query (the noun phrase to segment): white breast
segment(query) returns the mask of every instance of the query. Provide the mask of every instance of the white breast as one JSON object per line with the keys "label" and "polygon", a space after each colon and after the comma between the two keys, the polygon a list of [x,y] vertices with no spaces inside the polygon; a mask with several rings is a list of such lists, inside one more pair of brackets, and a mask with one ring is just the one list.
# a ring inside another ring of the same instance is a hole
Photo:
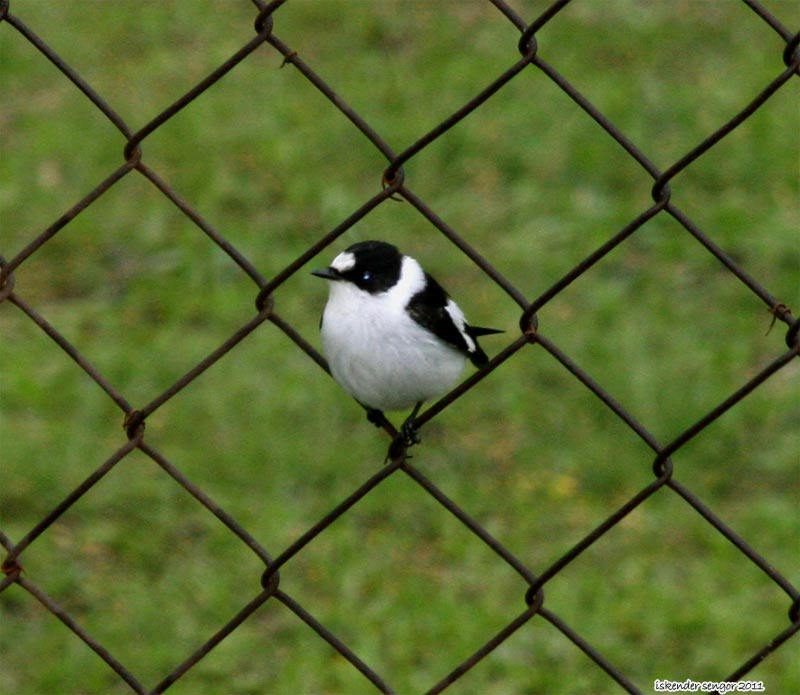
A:
{"label": "white breast", "polygon": [[333,377],[349,393],[365,406],[381,410],[402,410],[446,392],[456,383],[464,367],[465,357],[461,352],[445,343],[415,322],[405,311],[407,300],[424,286],[424,273],[415,260],[404,257],[400,283],[384,293],[372,295],[347,282],[330,282],[330,296],[324,312],[321,335],[324,348]]}

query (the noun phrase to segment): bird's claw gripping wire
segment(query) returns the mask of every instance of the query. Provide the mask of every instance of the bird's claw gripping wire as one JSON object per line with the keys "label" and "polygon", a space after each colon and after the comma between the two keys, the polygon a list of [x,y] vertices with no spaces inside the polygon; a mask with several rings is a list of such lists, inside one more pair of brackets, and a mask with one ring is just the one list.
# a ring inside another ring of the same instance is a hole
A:
{"label": "bird's claw gripping wire", "polygon": [[412,446],[421,442],[421,438],[419,434],[419,426],[415,417],[412,415],[405,420],[401,427],[400,435],[406,447]]}
{"label": "bird's claw gripping wire", "polygon": [[412,411],[401,426],[400,433],[400,437],[407,448],[420,443],[421,439],[419,433],[419,424],[417,420],[417,416],[422,405],[422,401],[416,403]]}

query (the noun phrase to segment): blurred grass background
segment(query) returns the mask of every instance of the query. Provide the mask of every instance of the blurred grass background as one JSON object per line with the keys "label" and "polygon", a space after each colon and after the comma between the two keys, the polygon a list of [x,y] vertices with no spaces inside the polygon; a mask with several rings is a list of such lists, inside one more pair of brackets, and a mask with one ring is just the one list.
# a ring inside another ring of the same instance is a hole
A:
{"label": "blurred grass background", "polygon": [[[147,181],[133,172],[16,270],[16,288],[136,406],[153,399],[253,315],[254,285]],[[649,204],[650,178],[550,81],[531,68],[406,165],[406,182],[532,300]],[[134,451],[41,537],[21,557],[28,576],[149,686],[154,684],[256,595],[262,567],[248,551],[148,458]],[[675,223],[660,215],[542,309],[540,328],[664,443],[674,438],[784,350],[782,324],[770,332],[767,308]],[[379,190],[382,159],[350,123],[269,47],[264,47],[143,142],[144,159],[269,278]],[[535,571],[540,572],[651,480],[652,452],[542,349],[526,349],[426,426],[413,463]],[[525,586],[509,568],[402,474],[395,474],[281,569],[282,586],[402,694],[427,689],[522,611]],[[147,439],[276,555],[372,473],[382,461],[387,442],[337,386],[268,322],[147,421]],[[655,678],[722,678],[787,626],[788,598],[682,501],[666,489],[649,500],[546,585],[546,604],[647,692]],[[574,2],[539,33],[540,53],[664,169],[746,105],[783,68],[777,34],[738,2]],[[516,60],[517,31],[487,3],[291,1],[276,14],[275,32],[399,151],[441,121]],[[17,2],[10,8],[87,80],[136,130],[251,39],[254,13],[248,2]],[[122,443],[121,414],[103,393],[17,309],[6,302],[1,309],[0,508],[4,533],[17,540]],[[51,64],[6,24],[0,24],[0,254],[10,257],[122,163],[123,138]],[[674,202],[773,294],[798,312],[800,115],[797,79],[672,183]],[[674,474],[786,576],[798,578],[798,368],[792,363],[676,454]],[[283,606],[270,601],[169,690],[176,693],[371,693],[372,686]],[[276,291],[276,310],[314,344],[326,287],[307,273],[355,239],[386,238],[417,257],[452,292],[473,322],[507,330],[483,344],[493,354],[514,338],[520,310],[407,204],[388,201]],[[24,591],[12,586],[0,598],[0,682],[17,695],[130,692],[103,662]],[[548,624],[535,618],[447,692],[497,694],[618,692],[609,678]],[[750,672],[773,694],[800,691],[797,639]],[[791,29],[800,24],[797,2],[764,3]],[[546,2],[513,3],[527,20],[540,14]]]}

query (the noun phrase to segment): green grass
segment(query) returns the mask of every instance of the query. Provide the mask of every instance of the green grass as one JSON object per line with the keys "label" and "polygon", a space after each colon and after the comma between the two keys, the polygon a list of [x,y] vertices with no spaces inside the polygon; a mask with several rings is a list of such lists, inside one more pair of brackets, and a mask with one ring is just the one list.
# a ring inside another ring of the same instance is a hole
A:
{"label": "green grass", "polygon": [[[148,403],[253,316],[256,287],[203,234],[137,172],[127,176],[16,270],[16,289],[137,408]],[[46,592],[150,689],[257,594],[262,567],[257,558],[147,456],[134,451],[22,553],[25,577]],[[405,166],[407,184],[532,300],[650,204],[651,179],[544,75],[529,69]],[[540,329],[663,443],[675,438],[785,350],[783,323],[772,329],[766,307],[674,221],[659,215],[540,311]],[[426,426],[412,463],[533,570],[541,572],[652,480],[652,451],[540,346],[526,348]],[[281,568],[281,586],[401,693],[424,692],[524,610],[525,582],[408,477],[398,471]],[[143,159],[269,279],[380,189],[381,156],[296,70],[265,46],[143,142]],[[146,439],[275,556],[381,467],[387,443],[335,383],[269,322],[147,419]],[[546,584],[546,605],[647,693],[655,678],[722,679],[787,627],[788,597],[678,497],[663,489]],[[698,3],[573,3],[539,33],[540,54],[664,169],[740,110],[782,70],[780,39],[743,5],[721,1]],[[399,152],[462,105],[517,59],[515,29],[490,7],[475,3],[291,1],[276,14],[275,31]],[[8,301],[0,309],[0,507],[3,533],[17,540],[125,442],[120,409],[45,335]],[[254,14],[249,3],[46,3],[18,0],[10,10],[37,32],[137,130],[250,39]],[[0,24],[0,253],[9,259],[123,162],[124,139],[84,97],[7,24]],[[800,116],[795,79],[754,116],[671,182],[675,204],[773,295],[799,311]],[[798,580],[798,368],[793,362],[673,455],[675,476],[791,581]],[[168,692],[361,695],[376,690],[283,605],[270,600]],[[387,201],[276,291],[276,311],[314,345],[326,288],[307,273],[354,240],[379,237],[415,254],[455,296],[474,323],[506,329],[505,335],[483,340],[492,355],[516,337],[520,310],[407,203]],[[12,585],[0,597],[0,682],[14,695],[128,693],[130,688],[25,591]],[[535,617],[446,692],[501,694],[622,692],[550,623]],[[800,690],[796,639],[783,646],[748,675],[776,694]],[[792,31],[800,20],[795,3],[767,5]],[[517,9],[531,19],[546,7],[534,1]]]}

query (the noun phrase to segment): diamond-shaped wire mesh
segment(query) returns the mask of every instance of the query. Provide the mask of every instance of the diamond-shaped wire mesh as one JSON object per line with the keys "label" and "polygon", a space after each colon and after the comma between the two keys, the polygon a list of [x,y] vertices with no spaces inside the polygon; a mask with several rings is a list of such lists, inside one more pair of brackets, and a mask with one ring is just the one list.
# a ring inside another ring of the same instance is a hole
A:
{"label": "diamond-shaped wire mesh", "polygon": [[[428,692],[651,692],[659,679],[709,681],[706,692],[749,678],[774,692],[800,687],[796,656],[800,595],[791,575],[798,520],[796,452],[798,323],[789,306],[799,266],[786,241],[798,222],[798,43],[791,3],[348,3],[118,3],[55,5],[0,2],[3,171],[0,318],[3,333],[2,610],[3,679],[11,692],[140,692]],[[436,270],[467,312],[507,332],[486,342],[492,362],[421,413],[423,445],[404,450],[390,421],[384,421],[385,444],[326,375],[315,329],[325,290],[307,274],[353,238],[386,237]],[[92,50],[97,35],[120,47],[107,71]],[[766,143],[786,157],[766,161]],[[746,160],[749,176],[729,172]]]}

